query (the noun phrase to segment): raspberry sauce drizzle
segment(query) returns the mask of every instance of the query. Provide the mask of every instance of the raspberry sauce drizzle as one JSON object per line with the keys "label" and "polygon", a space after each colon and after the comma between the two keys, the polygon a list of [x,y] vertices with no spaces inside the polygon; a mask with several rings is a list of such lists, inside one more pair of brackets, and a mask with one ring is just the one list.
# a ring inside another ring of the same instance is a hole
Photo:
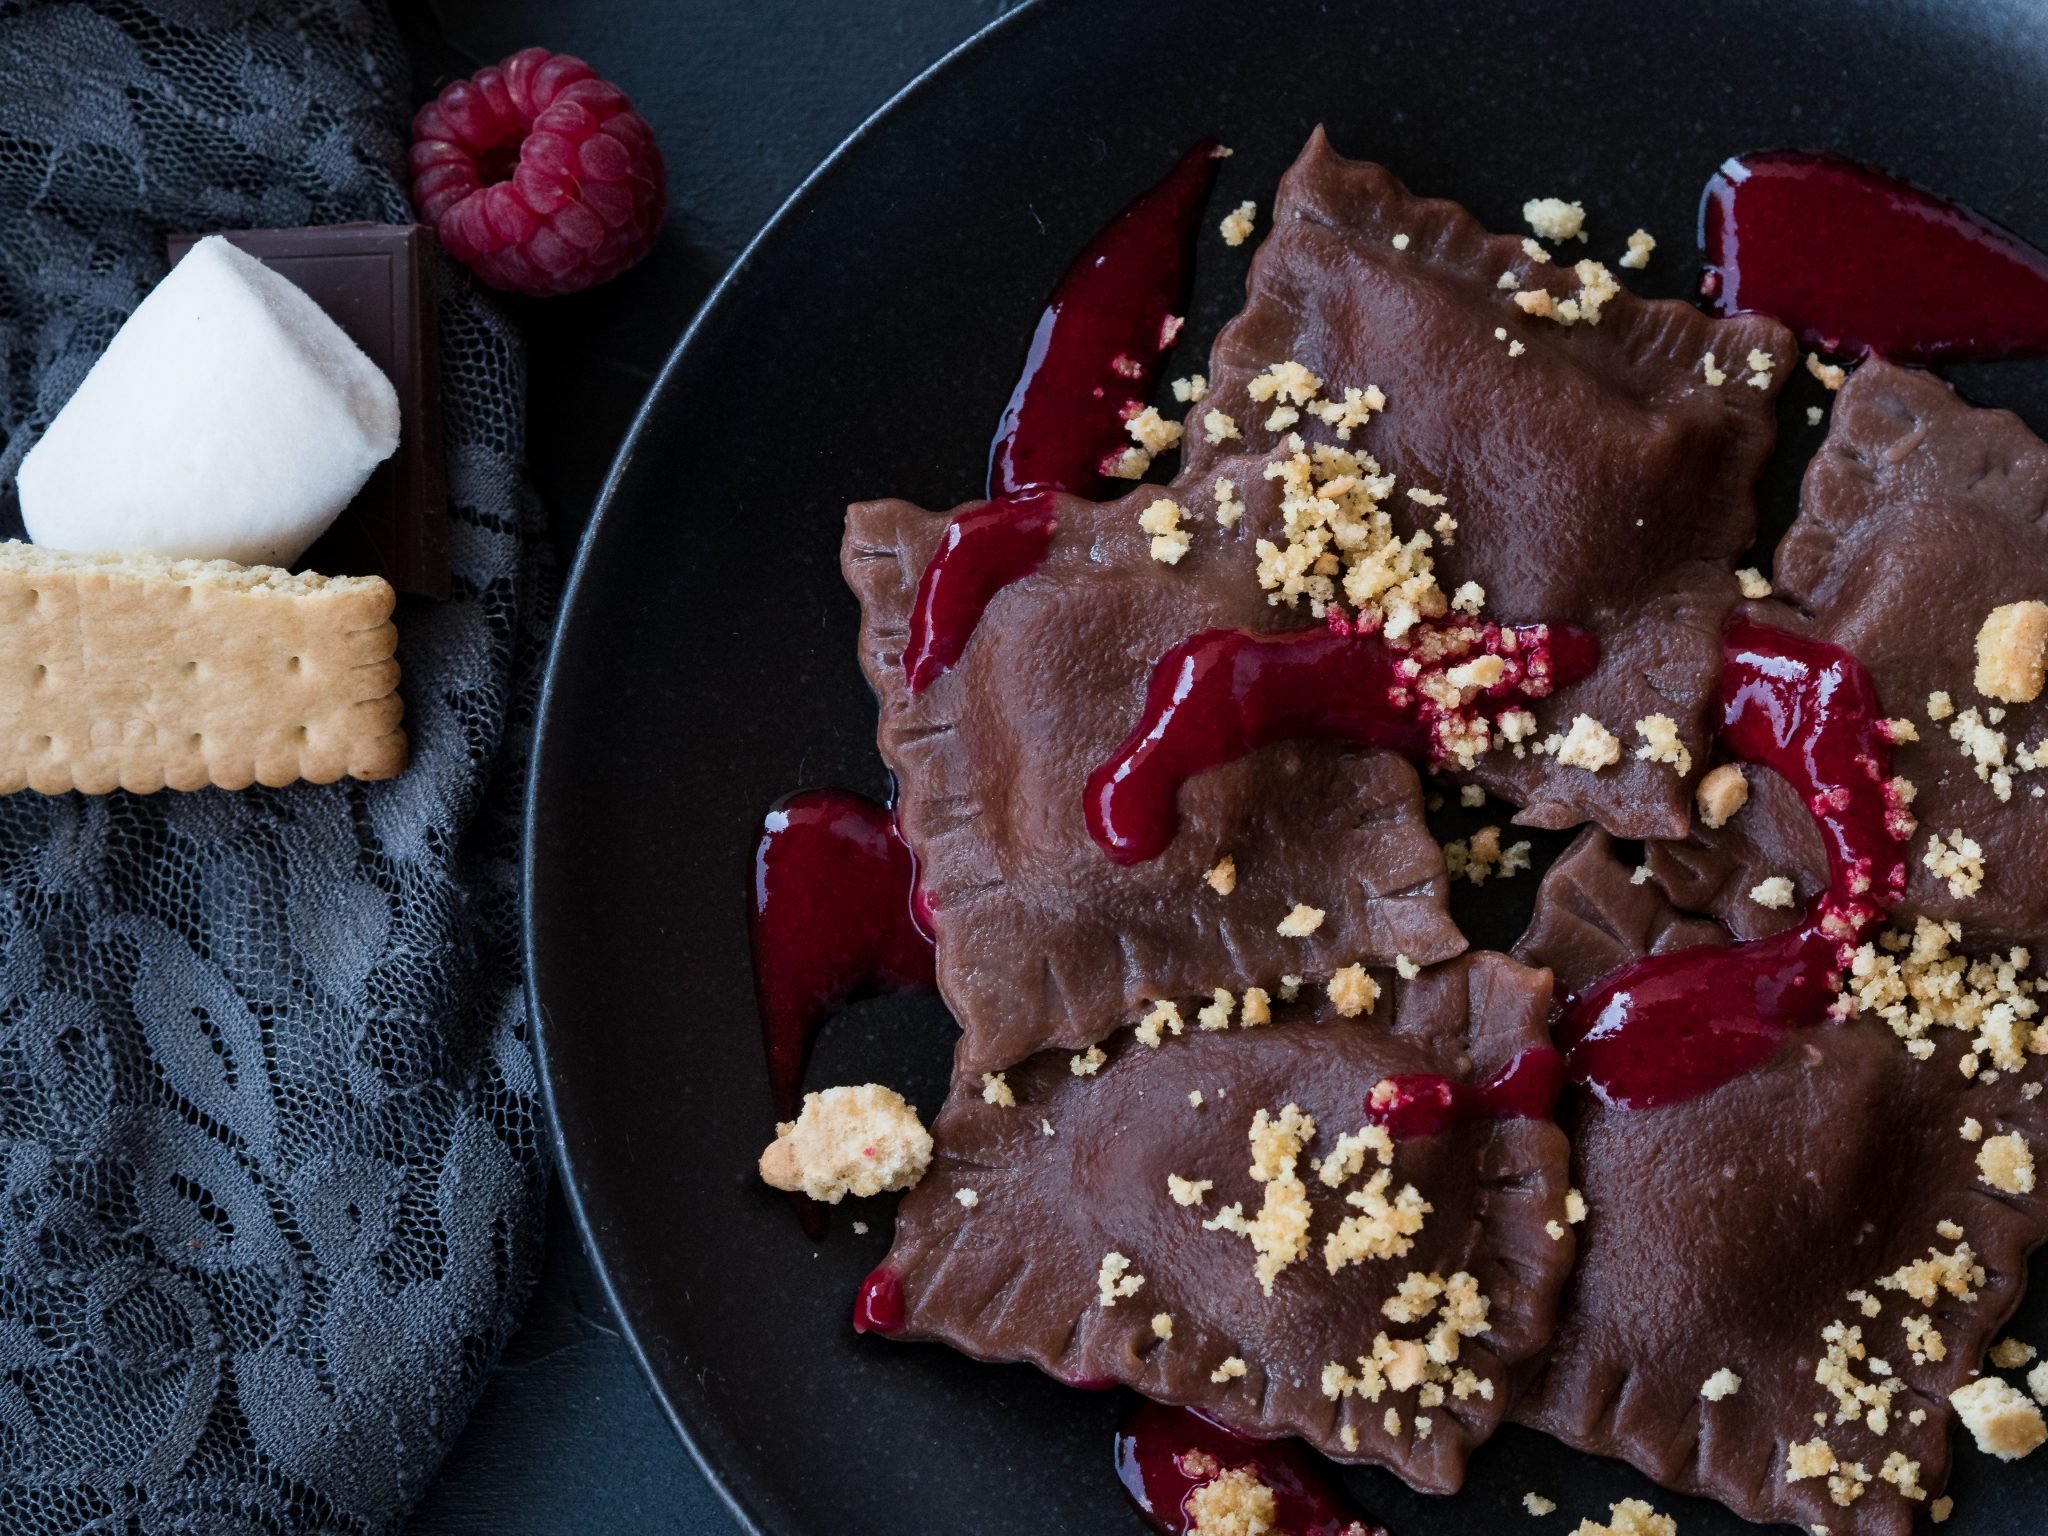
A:
{"label": "raspberry sauce drizzle", "polygon": [[1890,777],[1890,742],[1875,689],[1861,663],[1837,646],[1771,629],[1738,615],[1726,630],[1720,691],[1721,740],[1735,757],[1776,771],[1798,790],[1816,819],[1827,850],[1830,881],[1798,926],[1766,939],[1730,946],[1703,946],[1645,958],[1611,973],[1567,1004],[1556,1031],[1571,1075],[1607,1104],[1624,1108],[1652,1107],[1705,1093],[1763,1062],[1790,1030],[1817,1024],[1828,1016],[1850,955],[1902,894],[1909,873],[1903,847],[1914,826]]}
{"label": "raspberry sauce drizzle", "polygon": [[1437,1074],[1400,1074],[1382,1080],[1366,1099],[1365,1110],[1369,1122],[1385,1127],[1396,1140],[1426,1137],[1474,1120],[1547,1119],[1552,1115],[1565,1078],[1565,1060],[1555,1049],[1535,1048],[1521,1053],[1481,1084],[1461,1083]]}
{"label": "raspberry sauce drizzle", "polygon": [[1178,792],[1189,779],[1282,739],[1312,738],[1392,750],[1426,762],[1439,753],[1446,731],[1549,693],[1591,671],[1598,650],[1591,636],[1567,626],[1472,626],[1478,646],[1447,659],[1454,662],[1491,654],[1505,662],[1500,679],[1458,711],[1446,711],[1415,685],[1426,673],[1445,670],[1441,661],[1425,664],[1374,632],[1345,623],[1334,610],[1325,626],[1273,634],[1218,629],[1200,632],[1166,652],[1154,666],[1141,718],[1123,744],[1090,775],[1083,806],[1090,834],[1108,857],[1119,865],[1145,862],[1166,850],[1178,828]]}
{"label": "raspberry sauce drizzle", "polygon": [[1004,497],[1026,489],[1059,489],[1090,496],[1108,487],[1102,467],[1132,445],[1124,423],[1144,403],[1153,371],[1178,334],[1185,306],[1195,234],[1220,161],[1217,142],[1207,137],[1190,148],[1171,172],[1098,232],[1064,273],[1037,325],[1024,364],[992,443],[988,477],[989,496]]}
{"label": "raspberry sauce drizzle", "polygon": [[755,984],[776,1114],[785,1121],[796,1117],[804,1067],[817,1030],[827,1017],[852,1000],[906,991],[929,991],[935,987],[933,947],[917,904],[914,860],[888,809],[850,791],[823,789],[791,794],[767,814],[755,852],[750,928]]}
{"label": "raspberry sauce drizzle", "polygon": [[1043,561],[1058,527],[1055,499],[1050,492],[1026,492],[992,501],[958,514],[949,521],[939,545],[921,575],[910,618],[903,662],[908,690],[914,695],[958,661],[990,600],[1000,589],[1033,573]]}
{"label": "raspberry sauce drizzle", "polygon": [[1153,372],[1178,335],[1186,302],[1194,234],[1219,164],[1216,142],[1206,138],[1188,151],[1172,172],[1104,227],[1073,262],[1047,302],[991,449],[987,488],[991,502],[955,516],[920,579],[903,657],[908,690],[914,695],[956,663],[993,595],[1039,568],[1057,530],[1052,492],[1099,495],[1111,486],[1104,467],[1133,445],[1125,423],[1144,403]]}
{"label": "raspberry sauce drizzle", "polygon": [[1135,1508],[1151,1528],[1168,1536],[1191,1536],[1195,1514],[1188,1506],[1191,1494],[1227,1471],[1244,1468],[1274,1493],[1273,1530],[1292,1536],[1387,1536],[1383,1526],[1353,1511],[1293,1441],[1261,1441],[1242,1436],[1191,1410],[1143,1401],[1120,1424],[1116,1438],[1116,1471]]}
{"label": "raspberry sauce drizzle", "polygon": [[1719,313],[1758,312],[1783,320],[1819,351],[1854,353],[1873,350],[1900,362],[1985,360],[2048,354],[2048,255],[1989,220],[1884,171],[1832,155],[1781,151],[1730,158],[1709,181],[1701,204],[1700,239],[1707,269],[1701,288]]}

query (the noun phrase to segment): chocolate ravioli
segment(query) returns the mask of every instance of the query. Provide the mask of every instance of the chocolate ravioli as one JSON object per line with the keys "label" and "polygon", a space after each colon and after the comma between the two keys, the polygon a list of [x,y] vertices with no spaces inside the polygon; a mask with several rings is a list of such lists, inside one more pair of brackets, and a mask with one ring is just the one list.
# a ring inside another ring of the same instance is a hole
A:
{"label": "chocolate ravioli", "polygon": [[[1761,1067],[1700,1097],[1654,1109],[1612,1110],[1567,1092],[1574,1181],[1589,1206],[1551,1350],[1522,1373],[1513,1417],[1584,1451],[1623,1458],[1668,1487],[1717,1499],[1746,1519],[1824,1526],[1836,1536],[1903,1533],[1947,1481],[1951,1392],[1978,1372],[1986,1348],[2022,1297],[2028,1252],[2048,1233],[2048,1193],[2003,1194],[1980,1179],[1977,1159],[1986,1139],[2017,1133],[2048,1151],[2048,1109],[2024,1090],[2044,1077],[2040,1061],[1986,1085],[1957,1070],[1967,1035],[1943,1029],[1928,1060],[1916,1060],[1884,1024],[1869,1020],[1796,1029]],[[1718,923],[1679,911],[1658,879],[1636,882],[1604,833],[1588,830],[1546,877],[1519,957],[1553,967],[1562,996],[1645,954],[1727,939]],[[1860,1403],[1851,1421],[1820,1372],[1851,1394],[1903,1384],[1884,1404],[1881,1433]],[[1793,1446],[1806,1463],[1838,1466],[1794,1482],[1786,1479]],[[1741,1380],[1734,1392],[1709,1398],[1703,1388],[1724,1369]],[[1843,1333],[1831,1366],[1829,1330],[1861,1329],[1853,1346]],[[1960,1134],[1974,1117],[1981,1139]],[[1942,1355],[1927,1345],[1928,1318]]]}
{"label": "chocolate ravioli", "polygon": [[[1092,1076],[1078,1076],[1066,1054],[1044,1053],[1006,1075],[1013,1104],[988,1103],[980,1078],[963,1072],[932,1128],[938,1151],[930,1172],[901,1206],[888,1266],[901,1276],[908,1339],[942,1340],[982,1360],[1026,1360],[1071,1383],[1124,1383],[1153,1398],[1194,1407],[1252,1436],[1299,1435],[1332,1458],[1383,1464],[1426,1491],[1457,1489],[1470,1451],[1496,1427],[1506,1405],[1505,1373],[1546,1341],[1574,1247],[1564,1220],[1566,1144],[1550,1120],[1467,1120],[1442,1133],[1393,1143],[1390,1169],[1364,1148],[1348,1175],[1325,1185],[1315,1160],[1345,1168],[1338,1139],[1361,1132],[1365,1096],[1388,1074],[1431,1071],[1472,1082],[1546,1041],[1550,978],[1493,954],[1472,954],[1405,980],[1378,972],[1382,993],[1371,1016],[1349,1021],[1303,999],[1262,1027],[1170,1037],[1154,1049],[1121,1032]],[[1249,1174],[1255,1113],[1284,1122],[1291,1105],[1315,1122],[1296,1164],[1309,1212],[1302,1253],[1261,1288],[1253,1243],[1235,1231],[1204,1227],[1234,1205],[1250,1220],[1266,1205],[1300,1208]],[[1376,1338],[1425,1340],[1443,1327],[1448,1303],[1428,1295],[1400,1322],[1381,1309],[1411,1275],[1471,1278],[1486,1301],[1483,1327],[1448,1339],[1456,1354],[1431,1386],[1341,1392],[1348,1378],[1369,1379]],[[1345,1200],[1384,1172],[1379,1193],[1391,1203],[1411,1184],[1431,1206],[1405,1255],[1326,1267],[1325,1238],[1362,1208]],[[1176,1202],[1168,1178],[1213,1182],[1196,1205]]]}
{"label": "chocolate ravioli", "polygon": [[[1174,567],[1152,560],[1139,512],[1163,494],[1206,509],[1210,491],[1190,486],[1146,488],[1108,505],[1058,497],[1059,530],[1041,567],[994,595],[958,664],[911,696],[901,661],[915,588],[946,527],[945,518],[897,500],[858,504],[849,509],[842,568],[862,604],[861,663],[881,702],[878,747],[897,780],[899,824],[919,860],[919,882],[934,911],[939,987],[963,1027],[959,1065],[972,1073],[1006,1066],[1048,1046],[1089,1046],[1149,1001],[1254,985],[1275,989],[1282,975],[1321,977],[1352,963],[1433,962],[1461,952],[1465,942],[1447,914],[1443,853],[1424,827],[1418,773],[1399,756],[1307,741],[1277,743],[1191,780],[1181,792],[1179,833],[1160,858],[1119,866],[1090,839],[1082,799],[1089,774],[1115,751],[1140,717],[1155,658],[1194,632],[1217,625],[1262,630],[1305,622],[1264,602],[1244,530],[1193,522],[1192,548]],[[1280,936],[1275,927],[1297,902],[1324,910],[1324,922],[1306,939]],[[1226,855],[1235,862],[1235,890],[1220,895],[1204,877]],[[1278,495],[1254,470],[1235,475],[1245,497]]]}
{"label": "chocolate ravioli", "polygon": [[[1828,437],[1806,473],[1800,513],[1776,553],[1774,577],[1779,601],[1752,610],[1759,620],[1817,635],[1851,651],[1867,666],[1887,712],[1911,721],[1918,739],[1895,744],[1892,769],[1916,785],[1912,811],[1919,822],[1906,898],[1893,911],[1893,925],[1910,932],[1918,918],[1957,922],[1973,950],[2048,943],[2048,802],[2034,793],[2048,784],[2048,697],[2019,705],[1980,695],[1974,687],[1976,635],[1991,609],[2021,600],[2048,600],[2048,447],[2011,413],[1973,407],[1931,374],[1872,359],[1855,370],[1838,396]],[[1650,863],[1686,907],[1712,913],[1743,938],[1789,926],[1826,880],[1824,852],[1812,818],[1789,787],[1773,775],[1750,768],[1751,803],[1720,829],[1697,828],[1687,841],[1651,849]],[[1981,848],[1982,885],[1959,896],[1924,860],[1931,836],[1951,843],[1957,831]],[[1778,874],[1794,879],[1801,903],[1768,910],[1747,898],[1755,883]],[[1946,693],[1952,713],[1934,719],[1928,700]],[[2022,770],[2023,751],[2042,749],[2041,770]]]}
{"label": "chocolate ravioli", "polygon": [[[1704,760],[1722,622],[1735,596],[1728,572],[1754,535],[1753,484],[1775,440],[1773,401],[1798,353],[1788,330],[1760,315],[1715,321],[1683,302],[1642,300],[1616,289],[1585,316],[1586,289],[1604,293],[1613,275],[1573,270],[1585,246],[1568,241],[1540,263],[1517,237],[1491,236],[1456,203],[1414,197],[1386,168],[1337,157],[1319,128],[1278,189],[1272,230],[1251,267],[1246,307],[1217,337],[1208,398],[1191,413],[1187,463],[1201,469],[1222,452],[1271,450],[1289,430],[1326,442],[1332,431],[1312,415],[1269,429],[1274,402],[1251,399],[1253,379],[1277,363],[1298,361],[1322,379],[1326,396],[1378,385],[1386,407],[1354,440],[1401,482],[1443,495],[1443,507],[1400,500],[1395,520],[1404,534],[1455,516],[1455,544],[1433,551],[1444,592],[1476,580],[1501,623],[1573,622],[1596,634],[1604,653],[1594,674],[1534,708],[1544,733],[1564,731],[1583,712],[1624,740],[1623,761],[1598,773],[1496,748],[1473,775],[1488,790],[1522,807],[1517,821],[1552,828],[1592,819],[1624,837],[1683,836],[1689,785],[1664,764],[1636,759],[1634,722],[1661,713],[1675,721],[1698,774]],[[1499,283],[1509,273],[1523,292],[1581,309],[1573,325],[1528,314]],[[1242,437],[1216,446],[1195,425],[1212,409],[1231,417]],[[1711,385],[1707,353],[1725,381]]]}

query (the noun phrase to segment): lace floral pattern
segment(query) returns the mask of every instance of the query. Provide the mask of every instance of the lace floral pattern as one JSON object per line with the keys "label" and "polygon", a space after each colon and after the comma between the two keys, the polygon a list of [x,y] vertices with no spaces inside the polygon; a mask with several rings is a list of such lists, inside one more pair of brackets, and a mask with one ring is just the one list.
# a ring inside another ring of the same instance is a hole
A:
{"label": "lace floral pattern", "polygon": [[[392,1528],[438,1466],[515,1320],[536,1269],[543,1174],[535,1078],[518,984],[516,798],[547,614],[536,514],[520,477],[522,361],[516,335],[491,305],[451,274],[441,304],[456,596],[444,605],[405,599],[398,614],[413,765],[394,783],[186,794],[0,798],[0,1530],[27,1536],[74,1532],[378,1532]],[[0,523],[18,527],[11,482],[20,457],[160,271],[168,231],[409,217],[399,182],[411,85],[390,17],[361,0],[125,0],[0,5],[0,486]]]}

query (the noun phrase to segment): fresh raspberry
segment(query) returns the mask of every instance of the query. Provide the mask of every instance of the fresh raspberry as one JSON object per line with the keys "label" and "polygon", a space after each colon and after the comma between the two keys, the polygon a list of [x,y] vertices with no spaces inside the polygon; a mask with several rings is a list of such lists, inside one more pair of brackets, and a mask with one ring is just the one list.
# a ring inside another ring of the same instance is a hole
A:
{"label": "fresh raspberry", "polygon": [[421,220],[434,227],[443,246],[490,286],[535,295],[570,293],[607,281],[645,257],[656,237],[665,207],[665,169],[651,130],[621,91],[576,58],[531,47],[446,88],[416,115],[410,159],[413,201]]}

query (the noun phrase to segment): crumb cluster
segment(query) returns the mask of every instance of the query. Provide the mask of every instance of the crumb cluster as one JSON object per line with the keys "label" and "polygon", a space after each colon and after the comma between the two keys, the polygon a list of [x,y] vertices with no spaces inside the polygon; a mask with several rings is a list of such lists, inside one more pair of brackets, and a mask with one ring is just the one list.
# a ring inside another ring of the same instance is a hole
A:
{"label": "crumb cluster", "polygon": [[916,1186],[930,1165],[934,1143],[913,1108],[900,1094],[877,1083],[831,1088],[805,1095],[797,1121],[778,1124],[775,1138],[759,1158],[760,1177],[773,1188],[802,1193],[823,1203],[836,1203],[849,1195],[863,1198]]}

